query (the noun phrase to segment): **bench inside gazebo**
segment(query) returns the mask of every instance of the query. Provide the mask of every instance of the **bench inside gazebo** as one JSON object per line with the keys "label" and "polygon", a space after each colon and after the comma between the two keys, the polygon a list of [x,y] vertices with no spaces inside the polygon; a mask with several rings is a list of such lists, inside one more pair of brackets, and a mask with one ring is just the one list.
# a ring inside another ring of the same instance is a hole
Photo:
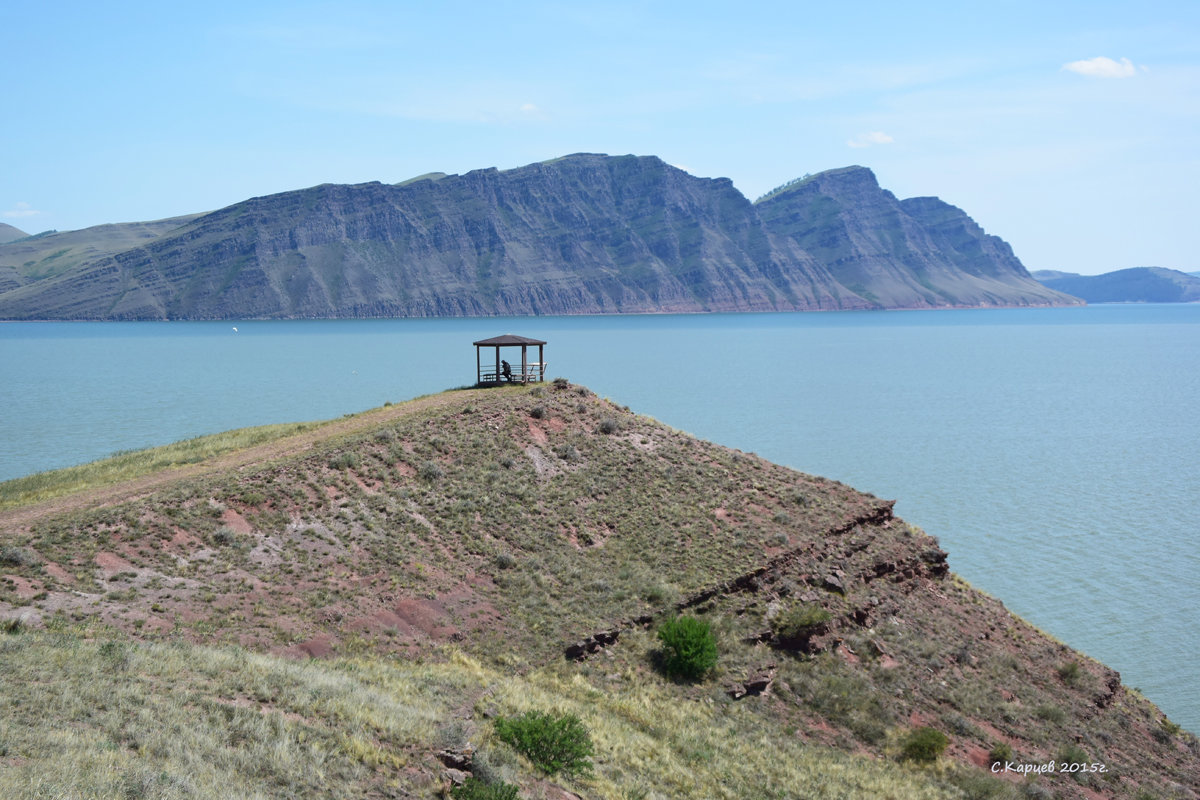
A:
{"label": "bench inside gazebo", "polygon": [[[544,359],[544,351],[545,341],[509,334],[499,336],[474,342],[477,355],[477,384],[482,385],[494,385],[508,382],[516,383],[544,382],[546,366]],[[500,349],[520,347],[520,364],[510,364],[507,360],[501,359]],[[484,363],[483,348],[494,348],[493,358]],[[529,347],[537,346],[537,361],[530,361]]]}

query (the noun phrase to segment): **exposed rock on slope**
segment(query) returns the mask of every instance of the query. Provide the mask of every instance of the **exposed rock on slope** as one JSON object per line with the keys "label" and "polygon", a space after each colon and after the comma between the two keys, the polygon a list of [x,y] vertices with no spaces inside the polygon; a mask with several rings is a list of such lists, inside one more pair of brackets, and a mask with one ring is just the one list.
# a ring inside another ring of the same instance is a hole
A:
{"label": "exposed rock on slope", "polygon": [[[170,319],[502,315],[643,312],[808,310],[949,305],[1074,303],[1030,280],[1005,244],[984,235],[963,213],[935,201],[920,201],[900,217],[883,207],[896,200],[878,188],[868,170],[834,171],[754,206],[725,179],[696,178],[653,157],[579,154],[502,172],[491,168],[452,176],[437,174],[397,184],[329,185],[253,199],[201,217],[147,244],[82,263],[0,294],[0,318]],[[824,187],[837,212],[807,199],[813,187]],[[901,229],[904,247],[881,250],[879,242],[894,239]]]}
{"label": "exposed rock on slope", "polygon": [[755,204],[771,231],[785,235],[827,267],[840,284],[883,307],[900,308],[1071,304],[1055,291],[1045,291],[1027,272],[1005,241],[987,234],[961,210],[931,196],[898,201],[892,193],[880,188],[872,172],[859,166],[824,172],[778,190]]}

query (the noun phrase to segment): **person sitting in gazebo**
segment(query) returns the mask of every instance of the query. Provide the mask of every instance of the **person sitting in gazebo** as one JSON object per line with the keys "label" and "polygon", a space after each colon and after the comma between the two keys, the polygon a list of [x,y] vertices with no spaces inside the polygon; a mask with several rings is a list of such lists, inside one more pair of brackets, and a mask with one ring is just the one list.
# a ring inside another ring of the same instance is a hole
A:
{"label": "person sitting in gazebo", "polygon": [[505,360],[501,360],[502,369],[501,374],[504,379],[509,382],[513,380],[510,363]]}

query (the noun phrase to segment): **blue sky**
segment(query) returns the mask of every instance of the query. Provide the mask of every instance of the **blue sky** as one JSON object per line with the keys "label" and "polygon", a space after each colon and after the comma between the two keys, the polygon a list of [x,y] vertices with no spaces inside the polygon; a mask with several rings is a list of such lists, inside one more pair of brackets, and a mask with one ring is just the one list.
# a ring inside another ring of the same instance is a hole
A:
{"label": "blue sky", "polygon": [[1200,271],[1196,194],[1200,181],[1200,2],[805,3],[625,2],[386,2],[290,3],[244,1],[235,3],[9,3],[0,13],[0,46],[7,78],[0,105],[0,220],[32,233],[211,210],[254,196],[330,182],[399,181],[425,172],[509,168],[574,152],[654,155],[703,177],[729,177],[751,200],[794,177],[852,164],[871,167],[884,187],[901,197],[937,194],[1010,243],[1027,267],[1095,273],[1145,264]]}

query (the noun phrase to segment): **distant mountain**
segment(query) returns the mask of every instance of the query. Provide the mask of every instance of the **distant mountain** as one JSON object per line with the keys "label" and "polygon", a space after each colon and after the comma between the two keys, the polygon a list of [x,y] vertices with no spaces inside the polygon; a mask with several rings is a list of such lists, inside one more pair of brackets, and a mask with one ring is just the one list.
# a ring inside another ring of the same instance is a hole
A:
{"label": "distant mountain", "polygon": [[1143,302],[1166,303],[1200,301],[1200,277],[1175,270],[1157,267],[1138,267],[1092,276],[1045,270],[1032,273],[1033,277],[1048,287],[1083,299],[1090,303]]}
{"label": "distant mountain", "polygon": [[27,233],[11,225],[4,223],[0,223],[0,243],[5,243],[30,236]]}
{"label": "distant mountain", "polygon": [[795,182],[753,205],[726,179],[696,178],[653,157],[578,154],[506,171],[483,169],[460,175],[433,173],[398,184],[325,185],[248,200],[212,213],[157,223],[112,226],[123,238],[136,232],[144,238],[128,246],[112,238],[85,254],[86,231],[47,237],[36,254],[10,252],[0,244],[0,270],[9,269],[9,281],[0,284],[0,318],[103,319],[320,318],[896,308],[993,305],[1058,305],[1078,302],[1034,282],[1002,240],[988,236],[961,211],[931,197],[902,201],[879,188],[871,171],[855,166]]}

